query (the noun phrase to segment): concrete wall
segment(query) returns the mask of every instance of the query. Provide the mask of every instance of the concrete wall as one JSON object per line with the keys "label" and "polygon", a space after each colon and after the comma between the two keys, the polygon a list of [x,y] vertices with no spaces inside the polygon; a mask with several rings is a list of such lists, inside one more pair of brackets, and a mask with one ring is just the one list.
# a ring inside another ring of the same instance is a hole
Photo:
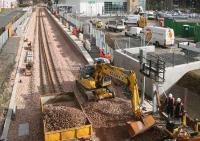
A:
{"label": "concrete wall", "polygon": [[[173,67],[168,67],[166,68],[165,77],[165,81],[164,83],[159,85],[159,90],[160,94],[163,94],[164,91],[167,92],[182,76],[191,70],[200,69],[200,61],[196,61],[191,63],[178,65]],[[114,64],[117,66],[122,67],[126,69],[133,70],[135,71],[138,79],[138,84],[141,89],[142,76],[140,72],[140,64],[138,60],[133,58],[126,54],[121,50],[115,50],[114,55]],[[153,93],[154,84],[152,80],[148,78],[146,78],[145,91],[147,96],[151,97]],[[129,49],[132,50],[134,49]]]}
{"label": "concrete wall", "polygon": [[[120,50],[115,50],[114,53],[114,65],[125,68],[126,69],[130,70],[134,70],[137,76],[138,84],[139,88],[143,87],[142,86],[142,76],[140,72],[140,64],[138,60],[131,57],[126,54],[122,53],[122,51]],[[147,78],[146,80],[146,84],[145,89],[146,93],[150,98],[153,92],[153,89],[152,80]]]}
{"label": "concrete wall", "polygon": [[[183,75],[192,70],[200,69],[200,61],[195,61],[197,62],[194,62],[186,64],[179,65],[172,67],[170,67],[166,68],[165,78],[166,80],[164,84],[162,86],[165,91],[169,90],[169,88],[171,88]],[[162,91],[161,88],[160,90]]]}

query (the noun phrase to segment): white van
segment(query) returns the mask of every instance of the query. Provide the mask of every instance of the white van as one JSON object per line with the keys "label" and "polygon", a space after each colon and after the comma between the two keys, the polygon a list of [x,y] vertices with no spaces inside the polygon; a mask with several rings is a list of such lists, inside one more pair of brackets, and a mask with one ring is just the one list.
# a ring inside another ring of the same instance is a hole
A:
{"label": "white van", "polygon": [[127,16],[124,20],[124,23],[127,24],[137,24],[140,18],[140,15],[131,15]]}
{"label": "white van", "polygon": [[175,40],[174,31],[173,29],[169,28],[160,27],[154,26],[148,26],[144,28],[144,32],[146,39],[146,41],[150,42],[154,44],[158,47],[159,46],[163,46],[165,47],[174,45]]}
{"label": "white van", "polygon": [[129,27],[129,29],[125,32],[125,36],[139,36],[142,30],[142,28],[138,27]]}

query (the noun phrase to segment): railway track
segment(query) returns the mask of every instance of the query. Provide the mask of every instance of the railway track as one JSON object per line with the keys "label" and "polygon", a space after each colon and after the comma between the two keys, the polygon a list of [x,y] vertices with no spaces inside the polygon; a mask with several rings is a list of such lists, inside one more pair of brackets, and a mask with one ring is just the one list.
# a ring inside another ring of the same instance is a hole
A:
{"label": "railway track", "polygon": [[43,15],[44,10],[41,8],[39,8],[38,13],[38,32],[39,50],[40,69],[40,74],[41,92],[42,94],[51,93],[56,93],[63,92],[63,88],[59,80],[58,74],[57,74],[56,70],[52,56],[48,40],[47,33],[44,22],[43,17],[44,19],[44,13]]}

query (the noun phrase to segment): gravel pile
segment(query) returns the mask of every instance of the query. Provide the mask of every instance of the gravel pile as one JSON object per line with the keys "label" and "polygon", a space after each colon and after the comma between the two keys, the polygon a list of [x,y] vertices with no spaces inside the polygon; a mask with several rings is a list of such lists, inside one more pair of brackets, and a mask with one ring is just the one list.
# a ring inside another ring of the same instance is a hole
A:
{"label": "gravel pile", "polygon": [[62,105],[56,104],[57,105],[48,104],[44,106],[44,119],[46,126],[46,130],[48,131],[52,131],[57,130],[70,128],[77,127],[81,126],[86,124],[87,120],[87,119],[81,110],[74,107],[68,107],[63,105],[63,102]]}
{"label": "gravel pile", "polygon": [[108,127],[121,126],[125,125],[128,120],[132,119],[131,103],[122,99],[118,98],[113,99],[104,100],[97,102],[93,102],[85,103],[83,106],[88,116],[93,124],[93,128]]}

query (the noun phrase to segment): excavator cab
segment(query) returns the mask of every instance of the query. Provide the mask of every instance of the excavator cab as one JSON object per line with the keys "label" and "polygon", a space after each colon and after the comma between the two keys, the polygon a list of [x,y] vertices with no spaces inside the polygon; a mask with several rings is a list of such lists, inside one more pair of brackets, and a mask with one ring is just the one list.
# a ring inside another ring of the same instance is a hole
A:
{"label": "excavator cab", "polygon": [[109,76],[101,76],[96,73],[95,72],[95,65],[87,65],[80,69],[80,76],[79,80],[76,81],[76,84],[82,94],[84,94],[84,95],[88,101],[96,101],[109,98],[113,98],[115,97],[115,93],[111,85],[111,77]]}

